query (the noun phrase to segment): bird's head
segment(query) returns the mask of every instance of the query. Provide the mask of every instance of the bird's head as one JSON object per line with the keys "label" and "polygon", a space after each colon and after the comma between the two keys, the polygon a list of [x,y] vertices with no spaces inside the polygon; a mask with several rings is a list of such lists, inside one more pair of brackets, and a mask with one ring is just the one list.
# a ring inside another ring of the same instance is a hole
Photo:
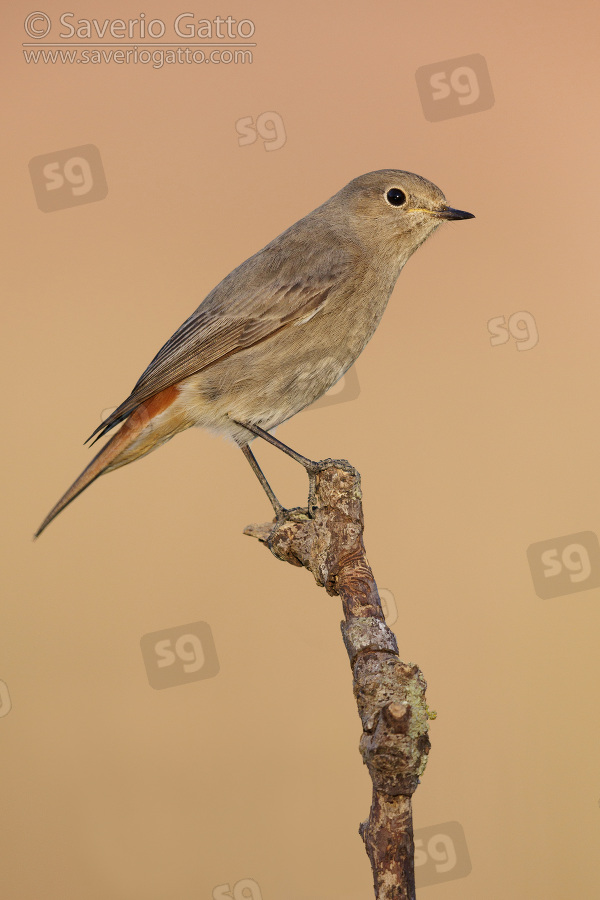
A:
{"label": "bird's head", "polygon": [[351,181],[329,201],[337,207],[344,228],[348,229],[368,247],[372,246],[374,251],[401,257],[403,263],[443,222],[473,218],[473,214],[449,207],[441,190],[423,177],[402,170],[386,169],[365,174]]}

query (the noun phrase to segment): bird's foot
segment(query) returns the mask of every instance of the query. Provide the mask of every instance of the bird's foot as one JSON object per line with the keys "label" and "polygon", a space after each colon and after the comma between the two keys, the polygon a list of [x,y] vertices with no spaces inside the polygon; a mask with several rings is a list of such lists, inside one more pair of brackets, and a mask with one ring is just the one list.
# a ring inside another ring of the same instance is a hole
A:
{"label": "bird's foot", "polygon": [[291,508],[286,508],[282,506],[276,511],[274,522],[279,525],[285,522],[304,522],[308,521],[310,517],[308,509],[299,507]]}
{"label": "bird's foot", "polygon": [[282,505],[269,487],[268,493],[275,515],[273,521],[277,526],[287,522],[304,522],[314,518],[319,508],[319,503],[317,499],[317,476],[326,469],[332,468],[339,469],[351,475],[358,475],[356,469],[345,459],[321,459],[317,461],[307,460],[304,466],[308,475],[308,506],[295,506],[290,509]]}

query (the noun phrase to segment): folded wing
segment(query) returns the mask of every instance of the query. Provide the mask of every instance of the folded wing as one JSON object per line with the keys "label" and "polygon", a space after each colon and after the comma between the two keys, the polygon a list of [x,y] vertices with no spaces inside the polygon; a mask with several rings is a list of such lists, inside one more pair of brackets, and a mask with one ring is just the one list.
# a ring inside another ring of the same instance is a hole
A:
{"label": "folded wing", "polygon": [[355,270],[355,262],[347,251],[331,245],[326,252],[318,252],[319,245],[312,243],[314,259],[304,259],[302,265],[298,265],[300,248],[293,239],[278,245],[282,236],[241,265],[222,281],[164,345],[141,376],[130,395],[89,437],[97,440],[129,415],[142,403],[159,392],[242,350],[268,339],[283,329],[310,318],[323,307],[332,288]]}

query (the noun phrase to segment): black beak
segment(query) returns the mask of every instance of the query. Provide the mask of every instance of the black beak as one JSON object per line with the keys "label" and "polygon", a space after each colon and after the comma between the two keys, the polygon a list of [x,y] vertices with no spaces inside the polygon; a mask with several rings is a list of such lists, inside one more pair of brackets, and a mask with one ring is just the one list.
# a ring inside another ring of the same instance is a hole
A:
{"label": "black beak", "polygon": [[446,220],[461,220],[475,218],[474,214],[467,212],[447,207],[434,211],[434,215],[439,218]]}

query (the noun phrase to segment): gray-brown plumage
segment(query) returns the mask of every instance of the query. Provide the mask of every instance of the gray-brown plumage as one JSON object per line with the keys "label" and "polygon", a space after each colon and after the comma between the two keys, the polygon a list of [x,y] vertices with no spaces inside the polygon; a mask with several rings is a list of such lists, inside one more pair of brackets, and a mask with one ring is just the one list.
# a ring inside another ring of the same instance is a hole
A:
{"label": "gray-brown plumage", "polygon": [[239,422],[268,431],[293,416],[327,391],[357,359],[378,325],[399,274],[409,257],[445,220],[471,218],[471,214],[449,209],[441,190],[422,177],[398,170],[382,170],[357,177],[321,206],[305,216],[226,276],[158,352],[128,397],[94,433],[98,439],[119,423],[124,423],[44,520],[36,535],[97,476],[139,458],[189,426],[200,425],[234,439],[244,449],[256,436]]}

